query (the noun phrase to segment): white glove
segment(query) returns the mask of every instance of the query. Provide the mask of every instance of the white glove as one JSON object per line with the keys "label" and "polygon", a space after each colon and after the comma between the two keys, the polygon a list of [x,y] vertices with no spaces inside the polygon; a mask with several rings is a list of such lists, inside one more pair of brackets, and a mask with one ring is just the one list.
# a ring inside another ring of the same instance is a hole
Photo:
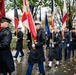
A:
{"label": "white glove", "polygon": [[69,47],[69,44],[67,44],[67,47]]}
{"label": "white glove", "polygon": [[27,41],[30,42],[30,40]]}
{"label": "white glove", "polygon": [[35,44],[32,44],[33,49],[35,46]]}
{"label": "white glove", "polygon": [[53,49],[54,48],[54,44],[52,44]]}

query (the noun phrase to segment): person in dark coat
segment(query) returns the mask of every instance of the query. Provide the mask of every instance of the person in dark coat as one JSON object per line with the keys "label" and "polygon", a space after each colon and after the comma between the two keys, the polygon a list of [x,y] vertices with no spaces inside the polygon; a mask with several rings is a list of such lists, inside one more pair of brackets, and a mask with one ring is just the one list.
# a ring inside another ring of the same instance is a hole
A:
{"label": "person in dark coat", "polygon": [[17,58],[19,54],[20,51],[21,55],[20,57],[23,57],[24,55],[24,53],[22,49],[23,49],[23,32],[21,31],[21,27],[18,27],[17,38],[16,46],[16,50],[17,50],[15,55],[14,58]]}
{"label": "person in dark coat", "polygon": [[47,32],[45,33],[46,35],[46,49],[49,49],[50,47],[50,34],[47,34]]}
{"label": "person in dark coat", "polygon": [[[38,63],[39,71],[40,71],[40,75],[45,75],[44,67],[44,63],[43,62],[45,61],[44,52],[43,46],[45,43],[45,36],[46,38],[45,33],[41,27],[41,22],[39,21],[35,21],[35,24],[37,32],[37,39],[35,43],[36,44],[32,44],[32,49],[30,51],[28,61],[28,68],[26,74],[27,75],[31,75],[33,67],[34,64],[37,63]],[[34,49],[33,50],[33,48],[34,48]]]}
{"label": "person in dark coat", "polygon": [[[67,28],[64,29],[64,31],[61,32],[64,32],[64,39],[63,36],[62,36],[62,41],[61,41],[61,50],[64,49],[64,60],[67,60],[68,56],[69,43],[70,43],[70,32],[69,32],[69,29]],[[61,35],[62,35],[62,34]]]}
{"label": "person in dark coat", "polygon": [[50,48],[48,57],[49,59],[49,66],[48,66],[51,70],[53,59],[57,60],[56,61],[55,67],[58,67],[59,65],[59,60],[61,60],[59,52],[60,48],[59,50],[59,45],[61,40],[60,35],[58,31],[59,30],[55,28],[50,36],[52,41],[51,44],[51,48]]}
{"label": "person in dark coat", "polygon": [[32,47],[32,40],[30,31],[28,29],[27,36],[27,43],[29,51],[27,52],[29,53]]}
{"label": "person in dark coat", "polygon": [[10,50],[10,45],[12,38],[12,34],[9,28],[9,25],[11,21],[10,19],[6,17],[2,17],[1,25],[2,29],[0,32],[0,73],[3,73],[3,75],[7,75],[8,72],[10,74],[8,75],[12,75],[11,74],[15,69],[13,58]]}
{"label": "person in dark coat", "polygon": [[72,51],[72,56],[74,59],[74,51],[76,48],[76,29],[74,27],[70,32],[70,42],[68,54],[68,58],[70,58],[71,54]]}

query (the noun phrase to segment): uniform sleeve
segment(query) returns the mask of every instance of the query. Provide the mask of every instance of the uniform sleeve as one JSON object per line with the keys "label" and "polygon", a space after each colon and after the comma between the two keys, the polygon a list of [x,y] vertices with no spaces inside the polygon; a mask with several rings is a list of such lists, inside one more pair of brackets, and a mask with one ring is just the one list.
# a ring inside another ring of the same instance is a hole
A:
{"label": "uniform sleeve", "polygon": [[41,36],[40,40],[38,40],[37,44],[34,45],[37,47],[39,47],[44,45],[46,41],[46,37],[44,32],[43,30]]}
{"label": "uniform sleeve", "polygon": [[18,36],[18,41],[22,40],[23,38],[23,33],[21,31]]}
{"label": "uniform sleeve", "polygon": [[5,35],[2,40],[0,44],[0,48],[3,49],[1,48],[6,48],[10,45],[12,37],[12,36],[11,32],[7,32],[3,35]]}

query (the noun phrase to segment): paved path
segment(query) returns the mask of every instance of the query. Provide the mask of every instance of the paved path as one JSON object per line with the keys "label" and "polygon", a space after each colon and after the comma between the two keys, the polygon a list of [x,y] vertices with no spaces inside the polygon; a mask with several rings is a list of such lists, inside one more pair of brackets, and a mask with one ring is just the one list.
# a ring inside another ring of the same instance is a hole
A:
{"label": "paved path", "polygon": [[[76,75],[76,58],[72,59],[71,57],[70,61],[63,61],[62,59],[61,64],[58,68],[54,67],[55,63],[55,60],[53,63],[53,67],[50,69],[49,69],[45,67],[46,75]],[[27,50],[24,50],[25,56],[21,58],[22,57],[18,57],[16,60],[14,57],[15,69],[15,71],[11,74],[14,75],[25,75],[26,73],[27,68],[28,64],[27,59],[28,59],[28,55]],[[38,69],[37,64],[35,64],[32,72],[32,75],[38,75],[39,74],[39,70]],[[12,55],[14,56],[16,51],[12,51]],[[48,60],[46,60],[45,64],[47,64]],[[1,73],[0,75],[2,75]],[[46,53],[46,52],[45,51],[45,53]]]}

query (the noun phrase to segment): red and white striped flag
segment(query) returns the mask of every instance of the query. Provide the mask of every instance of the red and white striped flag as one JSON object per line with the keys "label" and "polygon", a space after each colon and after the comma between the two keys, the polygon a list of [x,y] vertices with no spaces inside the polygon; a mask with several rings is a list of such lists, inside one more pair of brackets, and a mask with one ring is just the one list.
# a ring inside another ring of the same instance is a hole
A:
{"label": "red and white striped flag", "polygon": [[31,11],[29,11],[28,15],[28,19],[29,29],[31,33],[32,37],[34,41],[34,43],[37,39],[37,34],[34,21],[33,18]]}
{"label": "red and white striped flag", "polygon": [[[32,14],[29,8],[29,2],[27,0],[23,0],[23,10],[24,12],[22,17],[22,21],[25,27],[29,29],[31,34],[34,41],[35,42],[37,38],[37,35],[35,26]],[[27,11],[26,9],[27,6]]]}
{"label": "red and white striped flag", "polygon": [[66,1],[67,0],[64,0],[63,14],[62,23],[62,28],[65,28],[66,26],[66,22],[68,17],[67,12]]}
{"label": "red and white striped flag", "polygon": [[23,0],[23,13],[22,18],[22,22],[25,27],[29,29],[27,16],[28,15],[26,7],[27,7],[26,2],[26,0]]}

